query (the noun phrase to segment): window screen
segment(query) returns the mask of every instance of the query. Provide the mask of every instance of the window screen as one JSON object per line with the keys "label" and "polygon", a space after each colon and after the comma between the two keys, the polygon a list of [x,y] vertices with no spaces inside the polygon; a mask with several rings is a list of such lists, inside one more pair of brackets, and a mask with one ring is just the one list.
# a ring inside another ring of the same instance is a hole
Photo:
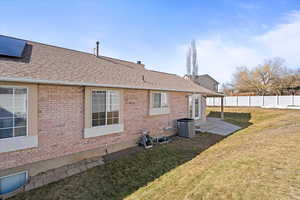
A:
{"label": "window screen", "polygon": [[152,93],[152,105],[153,103],[152,107],[154,108],[157,108],[168,107],[167,97],[167,93],[163,92],[154,92],[156,93]]}
{"label": "window screen", "polygon": [[120,108],[120,95],[118,91],[112,91],[108,90],[106,91],[93,91],[92,94],[92,126],[94,127],[98,126],[102,126],[114,124],[119,124]]}
{"label": "window screen", "polygon": [[27,89],[25,88],[4,87],[0,87],[0,139],[14,137],[23,136],[27,136]]}

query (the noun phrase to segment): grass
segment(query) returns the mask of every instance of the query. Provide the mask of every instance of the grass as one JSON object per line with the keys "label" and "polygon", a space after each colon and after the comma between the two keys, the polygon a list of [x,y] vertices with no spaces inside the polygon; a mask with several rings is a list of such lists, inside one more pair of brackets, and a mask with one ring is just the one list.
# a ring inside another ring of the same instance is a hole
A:
{"label": "grass", "polygon": [[[242,112],[241,109],[232,109],[231,107],[230,111],[224,112],[224,117],[227,122],[234,124],[238,126],[246,128],[247,127],[253,124],[250,122],[251,118],[251,112],[255,112],[254,110],[250,111],[247,110],[247,111]],[[221,115],[217,108],[211,108],[207,110],[207,115],[208,117],[212,117],[221,118]]]}
{"label": "grass", "polygon": [[[116,160],[74,176],[29,192],[22,193],[14,198],[15,200],[26,199],[34,200],[41,199],[123,199],[131,200],[156,199],[186,200],[199,199],[300,199],[300,111],[294,110],[271,110],[256,108],[225,108],[225,120],[243,127],[243,129],[226,138],[211,134],[200,134],[194,139],[181,139],[165,145]],[[219,116],[217,108],[213,108],[209,110],[208,116]]]}
{"label": "grass", "polygon": [[109,159],[116,159],[116,157],[122,157],[119,159],[110,161],[106,164],[89,170],[85,172],[45,186],[28,192],[22,193],[12,198],[15,200],[21,200],[25,199],[30,200],[69,200],[80,199],[93,200],[97,199],[102,200],[117,200],[122,199],[166,173],[172,169],[192,159],[210,146],[223,139],[224,137],[210,134],[202,134],[193,139],[177,139],[175,137],[173,142],[165,145],[159,145],[152,149],[144,150],[141,147],[134,151],[139,153],[130,155],[118,154],[112,155]]}
{"label": "grass", "polygon": [[[192,160],[180,166],[130,195],[125,199],[170,199],[174,200],[189,199],[189,200],[196,199],[300,199],[300,112],[291,110],[270,110],[255,108],[226,108],[225,120],[232,122],[246,128],[228,137],[199,155]],[[216,108],[212,108],[209,116],[217,116]]]}

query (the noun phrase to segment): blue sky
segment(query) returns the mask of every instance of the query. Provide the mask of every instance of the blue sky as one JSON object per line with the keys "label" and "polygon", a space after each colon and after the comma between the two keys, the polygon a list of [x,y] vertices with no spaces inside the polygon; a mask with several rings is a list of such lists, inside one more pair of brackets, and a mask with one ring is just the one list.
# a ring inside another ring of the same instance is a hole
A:
{"label": "blue sky", "polygon": [[209,73],[221,82],[228,82],[236,67],[243,65],[254,67],[265,59],[276,57],[285,58],[287,66],[298,69],[300,65],[299,49],[300,45],[300,0],[292,0],[261,1],[217,0],[191,0],[187,1],[163,0],[89,0],[42,1],[1,0],[0,5],[0,34],[8,35],[88,52],[92,52],[96,40],[100,40],[101,54],[122,59],[133,61],[140,60],[150,69],[174,73],[181,75],[185,74],[185,58],[187,45],[194,37],[197,41],[197,46],[199,53],[199,74]]}

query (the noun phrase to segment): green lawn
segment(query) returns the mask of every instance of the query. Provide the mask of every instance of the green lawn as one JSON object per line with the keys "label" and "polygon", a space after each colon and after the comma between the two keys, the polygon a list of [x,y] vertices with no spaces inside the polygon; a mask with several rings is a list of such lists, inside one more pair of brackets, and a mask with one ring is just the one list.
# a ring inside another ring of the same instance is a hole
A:
{"label": "green lawn", "polygon": [[[300,199],[300,111],[292,110],[271,110],[255,108],[225,108],[225,120],[243,127],[243,129],[226,138],[211,134],[200,134],[192,140],[188,139],[179,139],[169,144],[164,145],[116,160],[74,176],[29,192],[23,193],[12,199],[26,199],[30,200],[53,199],[125,199],[129,200],[152,199],[188,200],[197,199]],[[217,108],[213,108],[209,110],[208,116],[218,116]]]}

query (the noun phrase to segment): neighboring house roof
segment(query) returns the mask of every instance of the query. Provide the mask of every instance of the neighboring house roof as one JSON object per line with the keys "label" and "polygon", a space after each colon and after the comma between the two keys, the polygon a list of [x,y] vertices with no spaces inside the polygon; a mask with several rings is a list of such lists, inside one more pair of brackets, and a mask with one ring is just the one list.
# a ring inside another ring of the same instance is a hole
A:
{"label": "neighboring house roof", "polygon": [[207,78],[208,78],[212,80],[216,83],[219,84],[219,82],[217,81],[212,77],[208,74],[204,74],[202,75],[198,75],[194,78],[196,79],[200,79],[204,77]]}
{"label": "neighboring house roof", "polygon": [[15,58],[0,56],[0,81],[11,81],[50,84],[73,85],[111,87],[124,88],[162,90],[203,93],[207,95],[218,95],[218,94],[202,87],[177,75],[154,71],[145,69],[144,65],[102,56],[98,57],[92,54],[64,48],[43,44],[37,42],[27,41],[22,58]]}

